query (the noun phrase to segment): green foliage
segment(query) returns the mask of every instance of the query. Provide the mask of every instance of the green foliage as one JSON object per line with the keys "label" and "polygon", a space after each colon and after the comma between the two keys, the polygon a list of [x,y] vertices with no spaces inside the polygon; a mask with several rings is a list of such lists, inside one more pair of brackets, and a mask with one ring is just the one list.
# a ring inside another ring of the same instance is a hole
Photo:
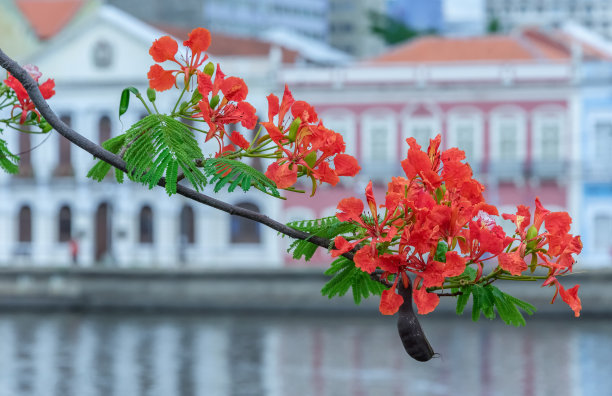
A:
{"label": "green foliage", "polygon": [[435,255],[434,260],[445,263],[446,261],[446,254],[448,250],[448,245],[443,241],[439,241],[437,246]]}
{"label": "green foliage", "polygon": [[[87,174],[87,176],[99,182],[103,180],[106,176],[112,167],[111,165],[105,162],[100,160],[91,168]],[[121,134],[102,143],[102,147],[111,152],[117,154],[125,143],[126,134]],[[120,170],[119,173],[124,174]]]}
{"label": "green foliage", "polygon": [[416,37],[423,34],[434,34],[436,30],[429,30],[422,32],[415,30],[398,20],[391,17],[384,13],[370,11],[368,15],[369,19],[371,32],[379,36],[388,44],[397,44]]}
{"label": "green foliage", "polygon": [[15,174],[19,171],[18,167],[19,157],[16,155],[10,152],[5,141],[0,138],[0,168],[4,169],[7,172],[11,174]]}
{"label": "green foliage", "polygon": [[[331,240],[340,235],[350,233],[356,230],[356,226],[349,222],[340,222],[335,215],[323,218],[312,220],[304,220],[287,223],[289,227],[306,232],[314,236],[317,236]],[[307,240],[294,240],[287,251],[293,253],[293,259],[299,259],[303,257],[306,261],[310,260],[319,246],[312,243]]]}
{"label": "green foliage", "polygon": [[326,283],[321,291],[322,295],[331,298],[335,296],[342,296],[346,294],[351,287],[355,304],[360,304],[361,300],[370,296],[370,294],[376,295],[380,295],[385,288],[382,284],[371,279],[370,275],[355,267],[353,261],[341,256],[332,263],[330,268],[324,274],[333,276],[331,280]]}
{"label": "green foliage", "polygon": [[457,314],[462,314],[467,304],[470,294],[472,298],[473,305],[472,310],[472,321],[478,321],[482,313],[487,319],[494,319],[496,316],[495,309],[502,320],[507,324],[518,327],[526,325],[525,319],[519,310],[519,308],[531,315],[535,312],[536,308],[532,305],[515,297],[503,292],[493,285],[489,284],[484,286],[478,285],[468,285],[460,288],[462,294],[458,296],[456,310]]}
{"label": "green foliage", "polygon": [[277,189],[275,183],[268,178],[261,172],[248,165],[236,160],[220,157],[207,159],[204,163],[203,170],[204,174],[210,177],[209,183],[215,183],[214,192],[219,192],[224,186],[228,185],[228,191],[232,192],[239,186],[245,192],[253,187],[275,197],[281,197]]}
{"label": "green foliage", "polygon": [[124,158],[127,164],[128,176],[132,180],[140,182],[152,189],[165,174],[166,181],[166,190],[169,195],[176,193],[177,180],[179,167],[195,189],[198,190],[206,184],[206,179],[202,172],[196,167],[195,161],[204,157],[191,129],[182,123],[166,115],[156,114],[150,114],[133,125],[126,133],[126,143],[127,147]]}

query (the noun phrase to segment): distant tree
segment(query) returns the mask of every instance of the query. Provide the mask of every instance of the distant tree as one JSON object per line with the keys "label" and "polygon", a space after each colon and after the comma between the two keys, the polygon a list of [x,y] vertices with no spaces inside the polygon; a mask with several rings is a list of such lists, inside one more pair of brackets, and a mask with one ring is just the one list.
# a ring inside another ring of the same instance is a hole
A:
{"label": "distant tree", "polygon": [[487,28],[487,32],[492,34],[494,33],[498,33],[501,31],[501,27],[500,22],[498,18],[493,18],[488,21]]}
{"label": "distant tree", "polygon": [[428,29],[423,31],[419,31],[414,29],[400,21],[383,13],[373,11],[369,11],[368,16],[370,23],[370,31],[379,36],[388,44],[395,44],[409,40],[422,35],[433,34],[437,33],[435,29]]}

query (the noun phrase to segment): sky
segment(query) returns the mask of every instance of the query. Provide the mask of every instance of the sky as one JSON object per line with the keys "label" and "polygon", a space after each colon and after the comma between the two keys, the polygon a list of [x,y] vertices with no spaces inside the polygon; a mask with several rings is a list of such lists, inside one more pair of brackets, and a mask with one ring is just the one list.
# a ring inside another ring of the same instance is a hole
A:
{"label": "sky", "polygon": [[444,0],[443,10],[447,20],[451,21],[482,20],[484,17],[484,0]]}

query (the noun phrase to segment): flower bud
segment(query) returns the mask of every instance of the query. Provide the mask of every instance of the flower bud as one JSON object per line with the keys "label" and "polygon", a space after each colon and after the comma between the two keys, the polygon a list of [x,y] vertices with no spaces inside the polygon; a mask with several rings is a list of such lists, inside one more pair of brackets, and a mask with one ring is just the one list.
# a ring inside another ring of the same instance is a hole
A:
{"label": "flower bud", "polygon": [[288,138],[290,142],[294,142],[296,140],[297,132],[299,128],[301,121],[299,117],[295,118],[293,122],[291,123],[289,131]]}
{"label": "flower bud", "polygon": [[219,95],[216,95],[211,99],[210,104],[210,108],[213,109],[217,106],[220,100]]}
{"label": "flower bud", "polygon": [[316,151],[311,151],[304,159],[304,160],[308,165],[310,168],[314,167],[315,163],[316,163],[317,157]]}
{"label": "flower bud", "polygon": [[214,68],[215,68],[213,63],[212,62],[208,62],[204,68],[203,70],[206,75],[212,76],[214,72]]}
{"label": "flower bud", "polygon": [[156,92],[154,89],[150,88],[148,88],[147,91],[147,96],[150,102],[154,102],[156,99]]}
{"label": "flower bud", "polygon": [[528,250],[533,250],[535,247],[537,243],[538,229],[533,225],[528,229],[526,237],[527,247]]}

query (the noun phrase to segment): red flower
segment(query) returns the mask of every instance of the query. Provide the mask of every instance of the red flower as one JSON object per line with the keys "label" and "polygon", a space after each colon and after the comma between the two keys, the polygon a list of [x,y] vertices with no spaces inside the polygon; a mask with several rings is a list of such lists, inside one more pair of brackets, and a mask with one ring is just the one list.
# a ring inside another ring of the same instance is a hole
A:
{"label": "red flower", "polygon": [[[266,174],[280,187],[282,185],[288,187],[286,183],[290,180],[297,180],[298,176],[307,175],[313,179],[313,195],[316,189],[315,179],[320,183],[338,184],[339,176],[354,176],[359,172],[360,168],[354,158],[347,154],[343,154],[345,146],[342,136],[327,128],[318,120],[318,116],[314,108],[305,101],[295,101],[286,85],[281,103],[277,97],[272,94],[268,96],[268,121],[263,123],[269,137],[278,147],[279,158]],[[292,164],[284,168],[296,174],[288,179],[286,172],[281,173],[282,178],[274,179],[279,176],[276,171],[282,164]],[[334,168],[330,167],[333,158]]]}
{"label": "red flower", "polygon": [[[198,82],[198,90],[202,97],[198,104],[200,111],[191,117],[201,117],[208,123],[209,130],[204,141],[208,141],[214,137],[218,140],[220,146],[222,146],[222,141],[225,134],[225,125],[239,123],[247,129],[251,129],[255,127],[257,123],[257,117],[255,113],[255,108],[249,103],[244,100],[248,93],[248,89],[244,81],[237,77],[226,77],[217,64],[214,82],[210,76],[204,73],[198,73],[197,84]],[[220,94],[223,94],[223,98],[220,98]]]}
{"label": "red flower", "polygon": [[190,80],[197,70],[209,57],[202,53],[207,50],[211,41],[211,36],[209,30],[202,28],[195,28],[189,34],[189,38],[182,43],[191,50],[191,55],[187,54],[180,61],[176,57],[178,50],[178,44],[175,40],[168,36],[164,36],[155,41],[150,48],[149,53],[153,58],[155,62],[159,62],[172,61],[178,65],[178,69],[170,70],[166,70],[159,65],[152,65],[147,75],[149,79],[149,87],[158,91],[164,91],[176,85],[176,78],[179,74],[183,74],[185,87],[188,89]]}
{"label": "red flower", "polygon": [[576,285],[572,288],[568,290],[564,290],[563,286],[559,285],[559,293],[563,301],[568,304],[573,311],[574,311],[575,317],[579,317],[581,309],[581,301],[577,294],[580,285]]}
{"label": "red flower", "polygon": [[509,253],[500,253],[498,257],[498,262],[500,267],[505,270],[509,272],[513,275],[521,275],[521,273],[527,269],[527,265],[524,259],[519,252],[519,250]]}
{"label": "red flower", "polygon": [[[17,97],[18,103],[13,106],[13,110],[17,108],[21,109],[20,124],[24,124],[27,118],[28,112],[34,112],[37,116],[38,120],[40,120],[40,114],[21,83],[13,76],[9,74],[8,78],[3,82],[14,91]],[[55,82],[51,79],[47,79],[45,82],[39,85],[39,89],[44,99],[50,99],[55,93],[54,89],[55,87]],[[37,83],[42,75],[35,65],[25,65],[24,68]]]}

